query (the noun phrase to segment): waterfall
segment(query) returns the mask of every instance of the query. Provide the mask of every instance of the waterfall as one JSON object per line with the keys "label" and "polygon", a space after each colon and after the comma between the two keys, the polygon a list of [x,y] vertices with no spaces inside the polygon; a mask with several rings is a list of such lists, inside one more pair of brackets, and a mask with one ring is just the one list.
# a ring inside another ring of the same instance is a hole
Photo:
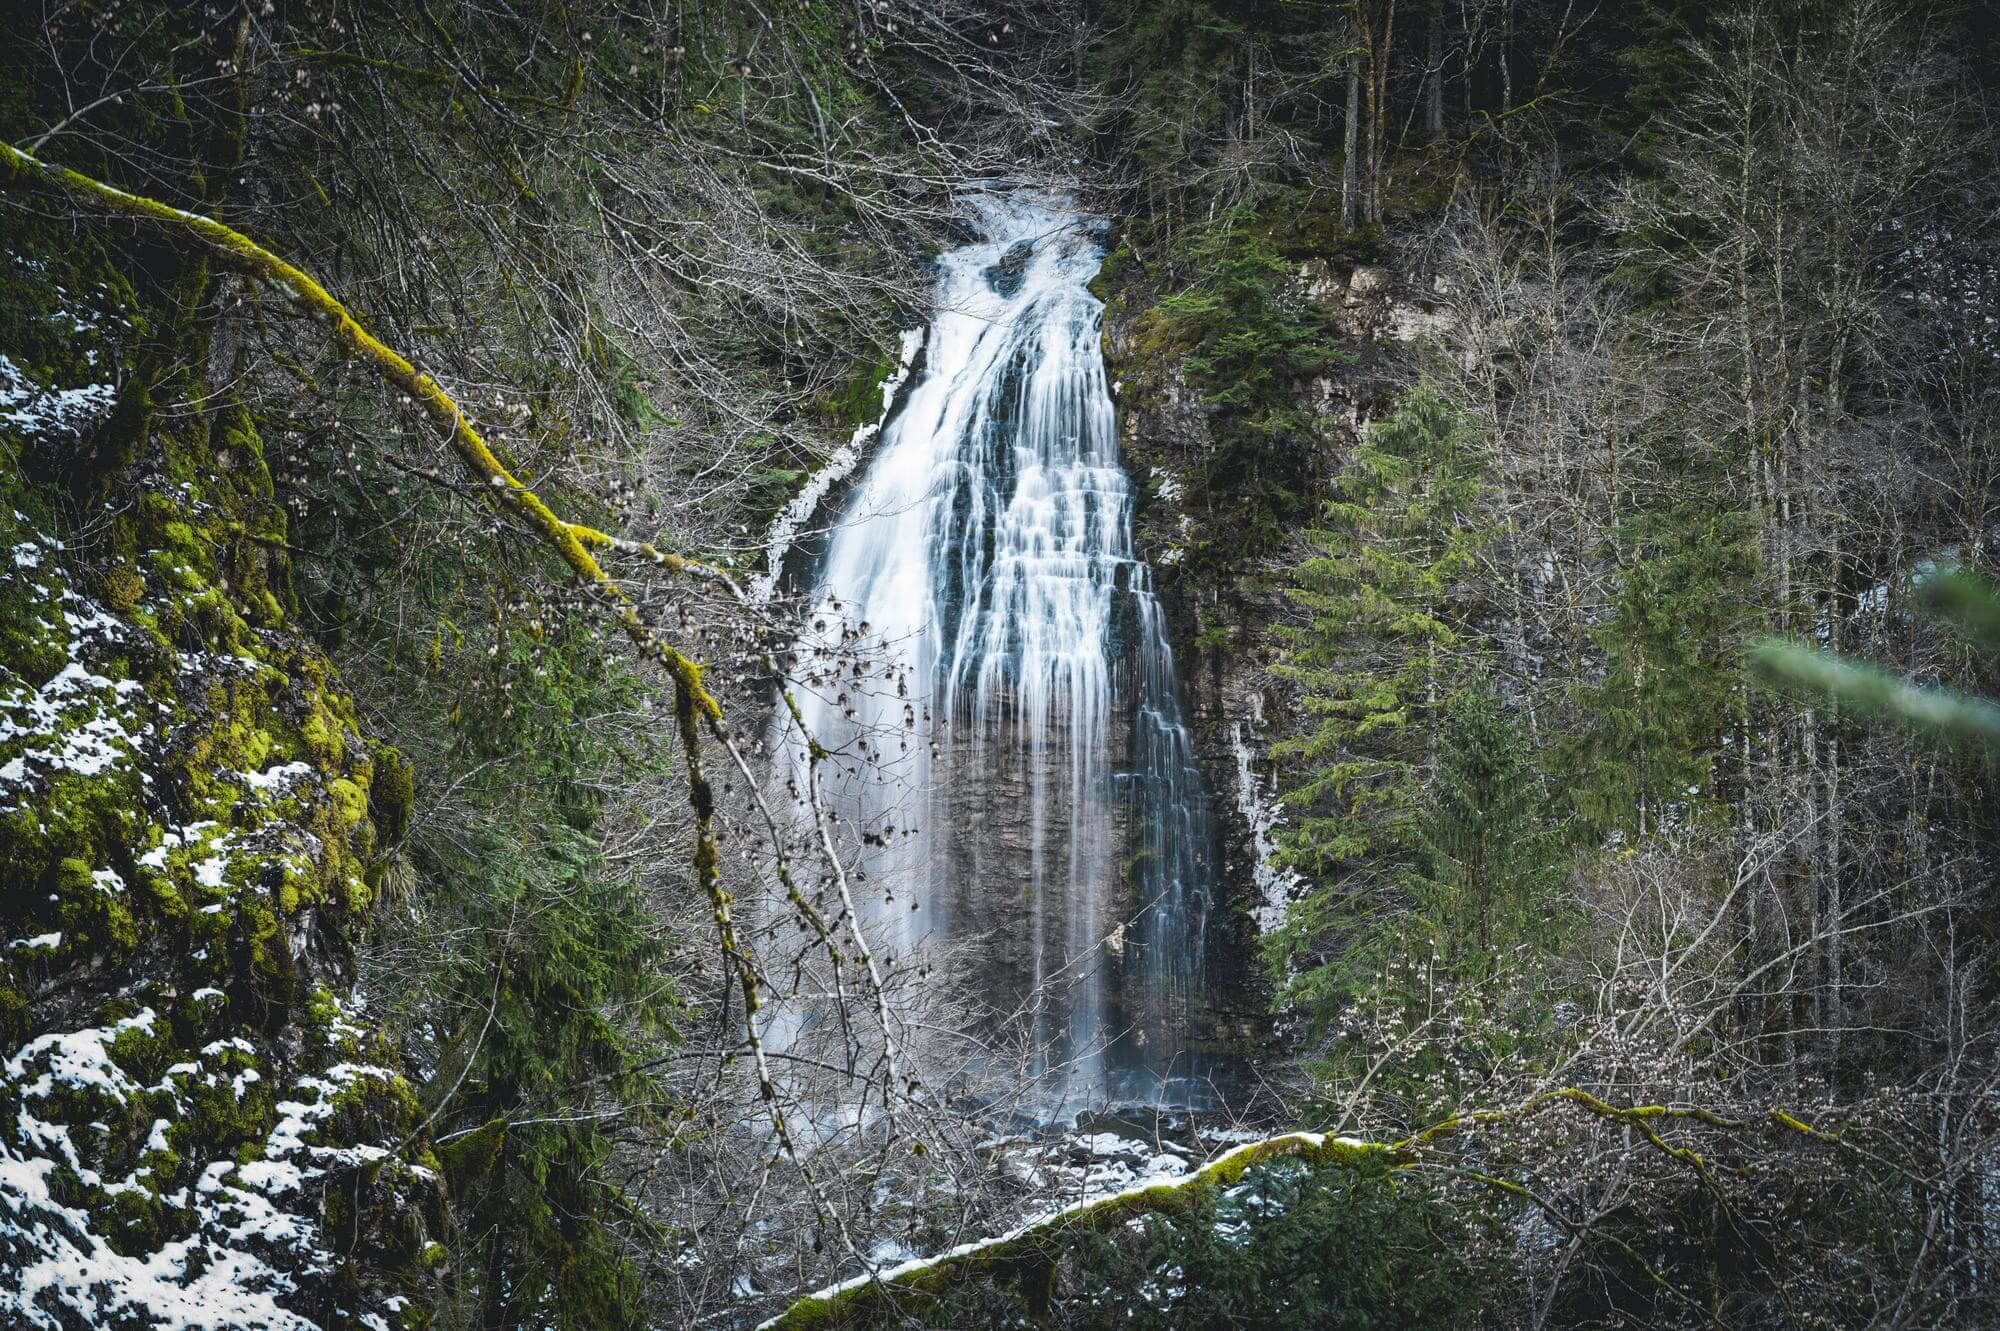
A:
{"label": "waterfall", "polygon": [[[1030,1036],[1034,1074],[1067,1096],[1187,1102],[1194,1097],[1190,1018],[1201,997],[1205,922],[1215,896],[1213,822],[1149,568],[1133,555],[1131,486],[1118,458],[1115,413],[1099,344],[1102,306],[1085,287],[1101,265],[1103,225],[1045,197],[987,191],[965,201],[976,238],[938,258],[937,307],[916,381],[904,390],[827,540],[808,598],[808,623],[796,653],[794,697],[807,727],[830,756],[823,768],[841,842],[851,856],[871,942],[901,959],[928,945],[975,941],[977,988],[993,1024]],[[797,777],[801,743],[794,730],[787,741]]]}

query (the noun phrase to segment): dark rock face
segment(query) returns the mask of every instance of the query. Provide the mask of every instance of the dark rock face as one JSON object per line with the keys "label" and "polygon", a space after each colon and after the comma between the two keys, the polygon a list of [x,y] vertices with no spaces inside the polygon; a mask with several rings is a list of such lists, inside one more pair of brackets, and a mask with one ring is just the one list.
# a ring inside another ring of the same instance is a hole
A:
{"label": "dark rock face", "polygon": [[[1209,1072],[1208,1006],[1200,996],[1231,963],[1228,948],[1217,965],[1204,942],[1187,958],[1148,958],[1147,950],[1174,946],[1149,927],[1149,898],[1161,890],[1145,870],[1162,855],[1159,820],[1179,818],[1175,834],[1196,836],[1203,902],[1194,937],[1207,938],[1217,850],[1209,841],[1211,795],[1205,790],[1181,790],[1167,800],[1144,785],[1160,765],[1143,755],[1145,718],[1133,652],[1115,656],[1114,704],[1101,753],[1079,755],[1065,726],[1052,727],[1045,747],[1033,751],[999,719],[959,718],[933,772],[937,859],[931,866],[933,928],[958,941],[976,941],[984,1023],[994,1035],[1012,1030],[1046,1047],[1048,1068],[1072,1059],[1106,1068],[1103,1092],[1115,1099],[1211,1099],[1188,1089]],[[1179,807],[1180,800],[1200,801],[1197,810]]]}
{"label": "dark rock face", "polygon": [[998,262],[987,267],[983,274],[987,283],[994,293],[1002,297],[1012,297],[1020,291],[1034,246],[1030,239],[1015,243]]}
{"label": "dark rock face", "polygon": [[1079,869],[1093,858],[1091,838],[1103,835],[1112,812],[1108,802],[1083,793],[1082,808],[1072,794],[1069,746],[1060,742],[1035,754],[992,722],[980,728],[967,717],[936,772],[936,796],[943,806],[937,863],[933,867],[933,903],[940,916],[930,924],[958,940],[979,940],[981,997],[995,1030],[1016,1026],[1050,1048],[1050,1060],[1060,1064],[1094,1035],[1095,1015],[1079,1010],[1088,975],[1104,961],[1096,944],[1108,928],[1073,885]]}
{"label": "dark rock face", "polygon": [[[1183,573],[1175,566],[1179,547],[1204,534],[1202,508],[1179,479],[1212,448],[1212,414],[1175,360],[1150,360],[1133,332],[1147,300],[1141,291],[1113,291],[1109,295],[1104,346],[1111,377],[1125,386],[1118,399],[1120,451],[1138,497],[1136,551],[1153,563],[1177,664],[1186,716],[1215,806],[1218,899],[1209,913],[1201,1000],[1184,1015],[1193,1065],[1227,1095],[1245,1095],[1240,1073],[1247,1057],[1268,1051],[1277,1037],[1271,1020],[1273,983],[1261,956],[1258,914],[1273,922],[1283,890],[1262,867],[1248,808],[1272,804],[1272,776],[1266,750],[1296,724],[1269,669],[1281,651],[1275,630],[1290,613],[1279,575],[1295,554],[1232,562],[1226,573]],[[1343,270],[1313,259],[1298,270],[1296,296],[1329,313],[1353,362],[1339,371],[1296,386],[1328,451],[1327,483],[1387,389],[1396,356],[1392,345],[1422,335],[1436,315],[1387,268],[1365,265]]]}

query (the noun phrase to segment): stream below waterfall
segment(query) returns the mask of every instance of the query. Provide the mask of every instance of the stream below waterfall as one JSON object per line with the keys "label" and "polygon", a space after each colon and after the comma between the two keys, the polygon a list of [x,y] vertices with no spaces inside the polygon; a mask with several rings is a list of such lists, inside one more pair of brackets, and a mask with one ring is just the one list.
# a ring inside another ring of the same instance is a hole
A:
{"label": "stream below waterfall", "polygon": [[[1132,539],[1133,486],[1119,460],[1115,410],[1100,345],[1102,306],[1086,287],[1102,263],[1105,224],[1043,194],[992,190],[964,200],[973,238],[937,258],[936,309],[913,374],[846,492],[804,585],[807,623],[796,653],[799,715],[823,749],[826,802],[871,943],[894,963],[932,955],[963,1027],[1013,1056],[1044,1102],[1197,1105],[1208,1099],[1190,1022],[1204,1000],[1204,944],[1217,896],[1215,829],[1209,792],[1185,721],[1162,609]],[[781,717],[794,780],[802,781],[803,740]]]}

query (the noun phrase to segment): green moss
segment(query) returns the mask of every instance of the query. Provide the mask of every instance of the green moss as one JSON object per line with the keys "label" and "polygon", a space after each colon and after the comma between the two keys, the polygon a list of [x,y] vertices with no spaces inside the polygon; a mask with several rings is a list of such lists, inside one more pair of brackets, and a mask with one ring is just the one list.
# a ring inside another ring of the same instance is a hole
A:
{"label": "green moss", "polygon": [[166,522],[161,529],[160,537],[166,549],[187,559],[200,559],[205,553],[205,549],[196,539],[193,528],[187,523],[176,518]]}
{"label": "green moss", "polygon": [[337,1000],[329,990],[321,986],[308,991],[304,999],[300,1018],[303,1023],[323,1033],[328,1033],[336,1024],[343,1022],[343,1016]]}
{"label": "green moss", "polygon": [[323,705],[316,704],[300,725],[299,736],[309,760],[324,771],[335,770],[341,767],[345,754],[339,719],[331,714]]}
{"label": "green moss", "polygon": [[105,572],[100,579],[101,592],[108,607],[115,611],[128,614],[137,608],[146,593],[147,586],[145,578],[129,563],[120,561]]}
{"label": "green moss", "polygon": [[0,579],[0,656],[21,679],[44,680],[61,671],[68,658],[64,637],[50,626],[41,613],[42,600],[25,595],[20,581]]}
{"label": "green moss", "polygon": [[392,746],[381,745],[375,748],[376,768],[369,790],[369,812],[382,842],[393,845],[400,842],[407,832],[414,800],[414,777],[412,765],[404,755]]}
{"label": "green moss", "polygon": [[[10,1048],[16,1047],[27,1039],[30,1029],[30,1006],[26,995],[11,985],[0,983],[0,1043]],[[11,961],[0,966],[0,975],[4,975],[11,966]]]}
{"label": "green moss", "polygon": [[897,358],[893,352],[884,351],[862,367],[839,392],[822,399],[821,408],[832,425],[844,427],[850,431],[876,422],[882,415],[882,387],[897,369]]}
{"label": "green moss", "polygon": [[[111,774],[92,779],[66,772],[50,781],[40,801],[23,805],[0,816],[0,863],[7,864],[11,882],[38,884],[41,892],[28,919],[63,920],[66,928],[92,931],[96,941],[131,946],[130,934],[111,928],[112,920],[100,912],[100,896],[89,880],[90,865],[106,862],[106,849],[124,844],[131,833],[132,808],[137,804],[136,781]],[[46,903],[46,895],[56,896],[56,903]]]}
{"label": "green moss", "polygon": [[121,953],[137,946],[139,937],[137,921],[118,892],[101,889],[94,879],[91,863],[82,858],[66,857],[59,863],[55,877],[55,895],[59,898],[58,919],[68,940],[76,947],[102,949]]}
{"label": "green moss", "polygon": [[[186,1234],[192,1215],[183,1202],[210,1161],[258,1159],[267,1149],[280,1097],[311,1094],[301,1083],[342,1062],[393,1064],[395,1055],[351,1031],[312,969],[350,949],[371,899],[360,877],[380,824],[406,828],[412,787],[407,761],[374,759],[358,744],[354,710],[325,656],[306,640],[283,640],[284,512],[274,499],[257,425],[243,404],[204,397],[196,368],[208,364],[194,331],[166,329],[156,346],[103,346],[97,365],[116,363],[127,390],[75,492],[55,504],[13,462],[18,439],[0,424],[0,527],[14,544],[47,538],[51,554],[34,574],[0,566],[0,696],[39,686],[73,658],[107,679],[142,683],[96,705],[146,742],[129,758],[94,772],[57,772],[0,815],[0,858],[12,890],[0,896],[12,937],[62,931],[61,948],[0,952],[0,1048],[14,1049],[38,1030],[98,1027],[150,1007],[152,1026],[120,1031],[107,1053],[141,1090],[54,1086],[34,1112],[71,1135],[82,1172],[64,1169],[60,1192],[116,1250],[139,1258]],[[411,1217],[433,1206],[428,1186],[399,1161],[329,1180],[353,1244],[412,1261],[420,1245]],[[369,1081],[340,1091],[333,1116],[313,1133],[328,1146],[404,1141],[422,1120],[406,1083]],[[87,589],[125,628],[74,644],[62,614],[72,589]],[[318,775],[257,791],[227,775],[305,757]],[[165,282],[192,327],[212,305],[199,275]],[[0,344],[43,362],[0,293]],[[197,881],[196,866],[223,855],[220,887]],[[85,541],[65,523],[105,502]],[[60,992],[61,1004],[31,1011],[29,992]],[[85,1178],[135,1179],[134,1190],[86,1185]],[[370,789],[393,762],[381,795]],[[0,288],[16,271],[0,263]]]}
{"label": "green moss", "polygon": [[327,789],[335,810],[336,820],[335,825],[343,831],[351,831],[366,819],[368,812],[368,790],[355,782],[342,777],[329,782]]}
{"label": "green moss", "polygon": [[317,877],[308,873],[300,872],[295,866],[288,864],[281,870],[275,894],[279,912],[287,916],[295,914],[304,906],[318,900],[321,894]]}
{"label": "green moss", "polygon": [[461,1192],[489,1176],[497,1163],[506,1136],[507,1124],[504,1119],[495,1118],[477,1129],[441,1146],[438,1152],[447,1179],[454,1192]]}
{"label": "green moss", "polygon": [[111,1195],[105,1209],[107,1213],[106,1236],[110,1247],[122,1256],[139,1257],[156,1250],[168,1236],[163,1231],[164,1208],[156,1194],[142,1191],[121,1191]]}

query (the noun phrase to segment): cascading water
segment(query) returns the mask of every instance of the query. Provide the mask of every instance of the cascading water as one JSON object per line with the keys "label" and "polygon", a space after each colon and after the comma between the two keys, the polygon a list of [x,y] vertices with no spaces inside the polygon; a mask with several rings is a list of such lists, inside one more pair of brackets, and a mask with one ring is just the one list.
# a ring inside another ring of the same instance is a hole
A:
{"label": "cascading water", "polygon": [[[1068,1096],[1194,1100],[1189,1005],[1200,1000],[1206,918],[1213,901],[1213,827],[1208,796],[1181,713],[1173,661],[1147,566],[1133,556],[1130,487],[1117,455],[1115,416],[1099,345],[1102,306],[1085,287],[1102,262],[1102,225],[1041,196],[990,192],[966,200],[978,239],[939,258],[938,312],[927,336],[921,374],[897,406],[828,540],[811,593],[812,621],[799,646],[796,699],[807,727],[826,751],[827,800],[866,894],[862,920],[880,949],[905,958],[922,944],[970,941],[992,1024],[1031,1034],[1035,1072]],[[802,742],[790,733],[795,781]]]}

